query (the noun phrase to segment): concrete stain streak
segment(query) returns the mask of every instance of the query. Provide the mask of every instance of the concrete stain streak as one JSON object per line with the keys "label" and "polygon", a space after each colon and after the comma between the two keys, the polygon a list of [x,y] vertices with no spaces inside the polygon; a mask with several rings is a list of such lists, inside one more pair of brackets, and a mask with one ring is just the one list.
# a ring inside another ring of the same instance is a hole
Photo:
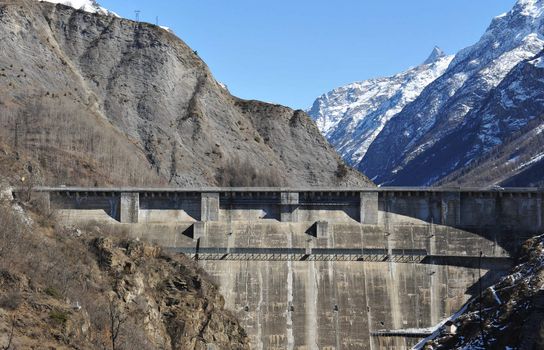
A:
{"label": "concrete stain streak", "polygon": [[[288,271],[287,276],[287,312],[286,316],[287,334],[287,350],[293,350],[294,348],[295,339],[294,338],[292,313],[293,303],[293,272],[292,261],[288,261],[287,264]],[[291,230],[288,236],[288,247],[292,247],[292,236],[293,232]]]}
{"label": "concrete stain streak", "polygon": [[[336,349],[340,349],[340,341],[339,337],[340,337],[339,331],[340,331],[339,327],[338,312],[335,312],[334,315],[335,327]],[[334,270],[334,266],[335,262],[330,261],[328,262],[330,274],[332,277],[331,281],[337,281],[336,279],[336,275]],[[338,304],[338,296],[337,285],[333,283],[332,288],[334,293],[333,296],[333,302],[334,304]]]}
{"label": "concrete stain streak", "polygon": [[309,350],[317,350],[318,348],[317,340],[318,334],[318,311],[317,313],[318,305],[318,277],[315,266],[315,261],[309,262],[307,277],[307,285],[305,289],[306,295],[306,323],[308,326],[306,333],[306,342]]}
{"label": "concrete stain streak", "polygon": [[[435,324],[440,321],[439,306],[441,302],[440,287],[439,282],[440,280],[436,273],[440,273],[440,269],[436,269],[432,264],[428,270],[430,278],[429,284],[430,300],[430,316],[431,324]],[[429,228],[430,232],[429,241],[430,241],[429,246],[431,254],[436,251],[436,237],[434,228],[434,224],[431,224]]]}
{"label": "concrete stain streak", "polygon": [[[369,335],[372,331],[371,320],[371,311],[369,299],[368,285],[367,274],[366,270],[367,264],[363,263],[362,267],[364,282],[364,286],[365,304],[367,316],[367,323],[368,331]],[[364,239],[364,231],[362,225],[360,228],[361,242],[361,246],[364,247],[365,240]],[[374,349],[372,340],[369,343],[369,349],[372,350]]]}
{"label": "concrete stain streak", "polygon": [[[338,298],[337,283],[333,283],[333,281],[337,281],[334,266],[335,268],[335,262],[329,261],[327,262],[328,268],[329,281],[331,281],[331,286],[333,293],[333,298],[332,303],[338,305]],[[334,312],[335,331],[335,335],[336,349],[340,349],[340,336],[339,331],[340,331],[339,327],[338,312]],[[327,247],[335,247],[334,235],[330,235],[327,239]]]}
{"label": "concrete stain streak", "polygon": [[[259,268],[258,272],[259,290],[259,298],[256,309],[257,319],[256,325],[257,333],[256,337],[257,341],[255,345],[255,349],[262,350],[264,346],[262,339],[262,321],[261,316],[263,315],[262,311],[262,307],[264,302],[264,286],[262,272]],[[268,271],[268,262],[266,267],[266,271]]]}
{"label": "concrete stain streak", "polygon": [[389,294],[389,300],[391,316],[391,329],[397,329],[402,328],[402,324],[401,320],[403,307],[400,303],[398,292],[402,290],[399,285],[399,279],[403,276],[398,276],[396,268],[396,264],[390,264],[390,273],[387,278],[387,282],[388,288],[391,292],[387,294]]}

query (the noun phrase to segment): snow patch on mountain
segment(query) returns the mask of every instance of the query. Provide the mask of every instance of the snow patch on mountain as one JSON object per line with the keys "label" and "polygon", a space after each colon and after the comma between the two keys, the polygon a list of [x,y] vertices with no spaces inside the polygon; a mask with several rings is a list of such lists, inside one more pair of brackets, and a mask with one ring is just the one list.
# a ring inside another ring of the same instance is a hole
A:
{"label": "snow patch on mountain", "polygon": [[316,122],[318,127],[346,161],[352,165],[357,164],[364,156],[368,148],[389,120],[399,112],[409,103],[418,97],[422,90],[444,72],[454,56],[446,56],[440,48],[435,47],[423,64],[391,77],[371,79],[346,85],[335,89],[319,97],[308,112]]}
{"label": "snow patch on mountain", "polygon": [[119,17],[117,14],[102,7],[94,0],[37,0],[41,2],[44,1],[52,3],[59,4],[72,7],[76,9],[91,13],[96,13],[104,15],[108,15],[112,16]]}

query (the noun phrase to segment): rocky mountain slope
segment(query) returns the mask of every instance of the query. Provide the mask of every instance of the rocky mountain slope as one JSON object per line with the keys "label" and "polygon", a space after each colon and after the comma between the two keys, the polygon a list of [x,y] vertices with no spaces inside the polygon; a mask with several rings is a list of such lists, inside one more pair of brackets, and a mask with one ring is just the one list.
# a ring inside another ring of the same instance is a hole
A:
{"label": "rocky mountain slope", "polygon": [[445,55],[441,49],[436,46],[423,64],[396,75],[390,77],[374,79],[354,83],[335,89],[319,97],[308,112],[311,117],[315,120],[321,132],[337,150],[347,163],[357,166],[366,153],[368,148],[392,117],[399,113],[404,107],[418,96],[424,88],[442,74],[448,66],[453,57]]}
{"label": "rocky mountain slope", "polygon": [[544,147],[543,116],[531,121],[522,129],[506,139],[504,143],[496,147],[488,154],[480,158],[461,170],[452,173],[438,182],[437,185],[456,186],[468,183],[477,185],[496,184],[505,187],[518,187],[525,186],[542,187],[544,183],[543,151]]}
{"label": "rocky mountain slope", "polygon": [[[544,67],[542,63],[544,52],[540,52],[535,58],[519,63],[489,96],[484,107],[469,114],[465,122],[449,136],[428,150],[432,152],[453,143],[454,138],[463,140],[462,144],[455,148],[454,152],[436,154],[441,157],[440,163],[464,162],[470,164],[441,180],[441,183],[453,185],[467,183],[481,184],[492,183],[504,186],[537,186],[543,184],[544,176],[541,160],[544,156],[544,114],[542,113],[544,105]],[[428,161],[431,157],[427,156],[426,162],[437,175],[446,171],[435,161]],[[471,162],[474,156],[484,154],[478,160]],[[480,135],[486,134],[485,138]]]}
{"label": "rocky mountain slope", "polygon": [[457,328],[455,334],[448,334],[443,328],[418,348],[439,350],[448,349],[544,349],[544,236],[540,236],[527,241],[524,246],[519,263],[508,276],[504,277],[499,283],[484,290],[481,298],[476,298],[470,301],[458,318],[453,321]]}
{"label": "rocky mountain slope", "polygon": [[0,135],[15,151],[30,154],[43,166],[48,184],[180,186],[223,185],[225,171],[236,172],[226,177],[235,180],[233,185],[280,185],[303,186],[326,185],[364,185],[370,183],[357,172],[347,168],[305,113],[277,105],[242,100],[233,96],[214,79],[208,68],[195,52],[169,31],[146,23],[140,23],[100,13],[90,13],[60,4],[30,0],[13,1],[3,0],[0,4],[0,34],[2,38],[0,54]]}
{"label": "rocky mountain slope", "polygon": [[[542,34],[544,25],[544,0],[518,0],[512,10],[493,19],[488,29],[477,43],[459,52],[444,71],[431,82],[423,82],[411,100],[402,107],[385,105],[382,113],[390,113],[383,126],[379,124],[371,125],[376,135],[371,132],[357,134],[351,123],[351,116],[334,113],[350,107],[349,101],[341,101],[330,111],[324,109],[325,113],[318,120],[337,117],[334,132],[324,130],[327,137],[337,135],[332,142],[341,154],[356,162],[360,157],[352,158],[346,145],[365,144],[367,149],[357,167],[377,183],[385,185],[434,185],[438,184],[477,185],[508,184],[531,185],[543,180],[540,160],[542,145],[532,130],[542,125],[542,97],[540,92],[544,90],[541,59],[544,42]],[[368,87],[369,91],[380,86],[376,83]]]}

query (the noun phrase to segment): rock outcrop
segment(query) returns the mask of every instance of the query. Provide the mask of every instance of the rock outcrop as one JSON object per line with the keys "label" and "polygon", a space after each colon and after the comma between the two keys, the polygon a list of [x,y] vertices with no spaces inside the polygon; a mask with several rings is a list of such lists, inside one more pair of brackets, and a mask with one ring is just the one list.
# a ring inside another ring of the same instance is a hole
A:
{"label": "rock outcrop", "polygon": [[60,227],[52,228],[39,224],[22,227],[17,213],[12,213],[10,207],[2,203],[0,210],[3,226],[0,230],[0,341],[0,347],[19,348],[91,349],[104,348],[129,349],[192,349],[196,350],[219,349],[249,349],[249,342],[245,332],[236,319],[224,306],[224,299],[204,272],[185,256],[171,256],[163,253],[160,248],[141,242],[110,237],[98,228],[75,230]]}

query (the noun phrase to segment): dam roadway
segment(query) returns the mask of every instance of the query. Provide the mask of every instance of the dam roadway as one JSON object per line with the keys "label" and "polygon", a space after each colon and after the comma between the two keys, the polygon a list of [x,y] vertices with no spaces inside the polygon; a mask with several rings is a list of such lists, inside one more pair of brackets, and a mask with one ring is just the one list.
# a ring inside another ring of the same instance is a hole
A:
{"label": "dam roadway", "polygon": [[495,189],[463,188],[194,188],[189,189],[117,188],[58,188],[34,188],[32,195],[48,204],[61,220],[71,225],[95,223],[111,230],[156,243],[173,252],[185,253],[195,259],[219,285],[228,307],[237,314],[256,349],[407,349],[428,333],[428,329],[457,311],[477,291],[480,281],[484,287],[495,282],[509,270],[523,241],[542,232],[544,190],[535,188]]}

